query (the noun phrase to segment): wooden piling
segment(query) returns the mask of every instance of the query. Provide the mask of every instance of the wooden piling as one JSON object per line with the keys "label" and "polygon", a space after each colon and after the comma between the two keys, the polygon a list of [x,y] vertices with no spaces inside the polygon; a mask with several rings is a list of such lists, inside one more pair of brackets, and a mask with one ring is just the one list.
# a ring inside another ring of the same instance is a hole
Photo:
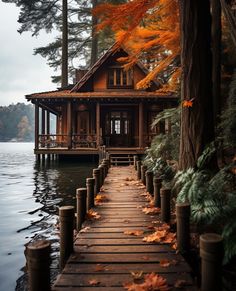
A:
{"label": "wooden piling", "polygon": [[188,252],[190,248],[190,204],[188,203],[177,203],[176,206],[176,210],[177,230],[177,246],[178,250],[182,253]]}
{"label": "wooden piling", "polygon": [[137,179],[140,180],[141,178],[141,161],[138,160],[136,164],[137,166]]}
{"label": "wooden piling", "polygon": [[153,181],[154,195],[154,207],[159,207],[160,209],[161,205],[160,190],[162,186],[162,179],[158,177],[154,177]]}
{"label": "wooden piling", "polygon": [[41,290],[49,291],[51,290],[50,283],[50,254],[51,246],[49,241],[44,240],[40,240],[31,243],[26,246],[25,254],[27,262],[28,282],[28,290],[31,291],[43,291]]}
{"label": "wooden piling", "polygon": [[145,174],[147,170],[147,166],[146,165],[142,165],[141,168],[141,180],[144,185],[146,185],[146,178]]}
{"label": "wooden piling", "polygon": [[134,157],[134,166],[135,170],[137,170],[137,166],[138,156],[136,154]]}
{"label": "wooden piling", "polygon": [[87,192],[87,188],[78,188],[76,191],[77,206],[76,208],[77,212],[76,221],[76,228],[78,232],[80,230],[85,219],[86,213],[86,209]]}
{"label": "wooden piling", "polygon": [[161,220],[165,222],[169,222],[170,220],[170,204],[171,190],[169,189],[163,188],[162,187],[160,191],[161,201]]}
{"label": "wooden piling", "polygon": [[99,193],[100,189],[100,169],[98,168],[94,169],[93,170],[93,177],[95,180],[95,188],[94,192],[95,190],[95,195],[97,195]]}
{"label": "wooden piling", "polygon": [[147,170],[145,174],[146,182],[146,188],[147,192],[149,192],[152,196],[153,194],[153,172],[149,170]]}
{"label": "wooden piling", "polygon": [[208,290],[221,291],[222,289],[222,270],[223,248],[223,240],[221,236],[217,234],[213,233],[207,233],[200,236],[200,246],[201,268],[201,291],[210,291]]}
{"label": "wooden piling", "polygon": [[73,251],[73,239],[74,223],[74,219],[75,211],[74,206],[64,206],[59,208],[60,231],[60,269],[62,270],[64,267],[70,255]]}
{"label": "wooden piling", "polygon": [[100,188],[101,188],[104,182],[104,168],[101,164],[97,167],[100,169]]}
{"label": "wooden piling", "polygon": [[86,179],[87,195],[87,211],[93,207],[94,207],[94,195],[95,183],[95,179],[93,178],[88,178]]}
{"label": "wooden piling", "polygon": [[107,161],[103,160],[102,163],[103,168],[104,167],[105,178],[106,177],[108,173],[108,169],[109,167]]}

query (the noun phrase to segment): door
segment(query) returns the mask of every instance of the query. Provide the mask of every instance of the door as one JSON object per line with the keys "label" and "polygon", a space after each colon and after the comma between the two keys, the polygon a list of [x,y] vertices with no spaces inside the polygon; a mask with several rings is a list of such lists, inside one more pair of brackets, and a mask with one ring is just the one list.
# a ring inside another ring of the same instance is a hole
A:
{"label": "door", "polygon": [[105,145],[109,147],[128,147],[132,145],[132,113],[129,111],[111,111],[106,114],[105,129]]}

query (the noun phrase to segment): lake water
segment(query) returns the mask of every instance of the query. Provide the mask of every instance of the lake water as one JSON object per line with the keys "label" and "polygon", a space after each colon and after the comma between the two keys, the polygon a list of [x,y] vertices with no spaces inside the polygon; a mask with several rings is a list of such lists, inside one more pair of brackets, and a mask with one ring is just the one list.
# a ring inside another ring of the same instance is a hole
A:
{"label": "lake water", "polygon": [[58,231],[55,226],[58,219],[58,206],[65,205],[70,205],[75,203],[75,192],[76,188],[85,186],[85,181],[86,177],[91,177],[93,168],[96,167],[96,163],[85,163],[73,161],[56,161],[43,165],[35,162],[32,143],[0,143],[0,291],[5,291],[24,290],[25,278],[23,266],[25,266],[24,245],[30,241],[35,239],[42,238],[50,239],[52,243],[52,256],[53,260],[52,269],[58,270]]}

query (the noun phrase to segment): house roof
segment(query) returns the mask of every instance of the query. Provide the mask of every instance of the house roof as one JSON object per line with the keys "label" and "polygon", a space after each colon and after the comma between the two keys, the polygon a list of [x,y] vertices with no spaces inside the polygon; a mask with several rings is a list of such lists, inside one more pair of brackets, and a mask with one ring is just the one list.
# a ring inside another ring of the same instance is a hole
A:
{"label": "house roof", "polygon": [[40,99],[44,99],[48,98],[53,99],[69,99],[73,98],[78,99],[102,99],[116,98],[123,99],[140,99],[144,98],[165,99],[176,99],[176,96],[172,94],[161,94],[157,92],[138,91],[136,90],[125,90],[109,91],[111,90],[104,91],[82,92],[72,92],[69,90],[62,90],[58,91],[52,91],[30,94],[32,95],[26,95],[26,99],[31,100]]}
{"label": "house roof", "polygon": [[[105,62],[110,56],[114,55],[117,51],[122,50],[129,55],[129,52],[123,47],[118,47],[117,49],[117,43],[116,43],[112,45],[103,56],[98,59],[97,61],[91,68],[75,85],[71,90],[71,92],[75,92],[79,90],[95,73]],[[146,76],[148,73],[148,71],[140,61],[137,61],[136,64],[143,72]],[[159,83],[158,82],[154,80],[153,82],[157,87],[158,88],[159,87]]]}

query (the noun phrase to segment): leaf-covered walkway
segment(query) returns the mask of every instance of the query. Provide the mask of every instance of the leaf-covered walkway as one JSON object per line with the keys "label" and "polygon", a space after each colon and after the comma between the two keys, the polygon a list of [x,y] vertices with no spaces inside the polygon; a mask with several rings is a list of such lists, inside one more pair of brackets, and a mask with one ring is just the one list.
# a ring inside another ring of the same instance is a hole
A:
{"label": "leaf-covered walkway", "polygon": [[158,214],[155,213],[157,209],[149,208],[144,186],[136,179],[136,174],[133,167],[111,167],[102,189],[97,200],[98,204],[95,210],[98,214],[96,218],[85,223],[83,228],[77,236],[74,247],[75,252],[70,257],[62,273],[58,278],[54,285],[53,290],[70,291],[68,290],[99,291],[138,290],[159,290],[155,287],[159,285],[164,288],[160,290],[180,290],[181,285],[184,290],[197,290],[193,285],[192,279],[190,274],[191,270],[180,254],[176,254],[174,234],[170,232],[168,225],[160,223]]}

